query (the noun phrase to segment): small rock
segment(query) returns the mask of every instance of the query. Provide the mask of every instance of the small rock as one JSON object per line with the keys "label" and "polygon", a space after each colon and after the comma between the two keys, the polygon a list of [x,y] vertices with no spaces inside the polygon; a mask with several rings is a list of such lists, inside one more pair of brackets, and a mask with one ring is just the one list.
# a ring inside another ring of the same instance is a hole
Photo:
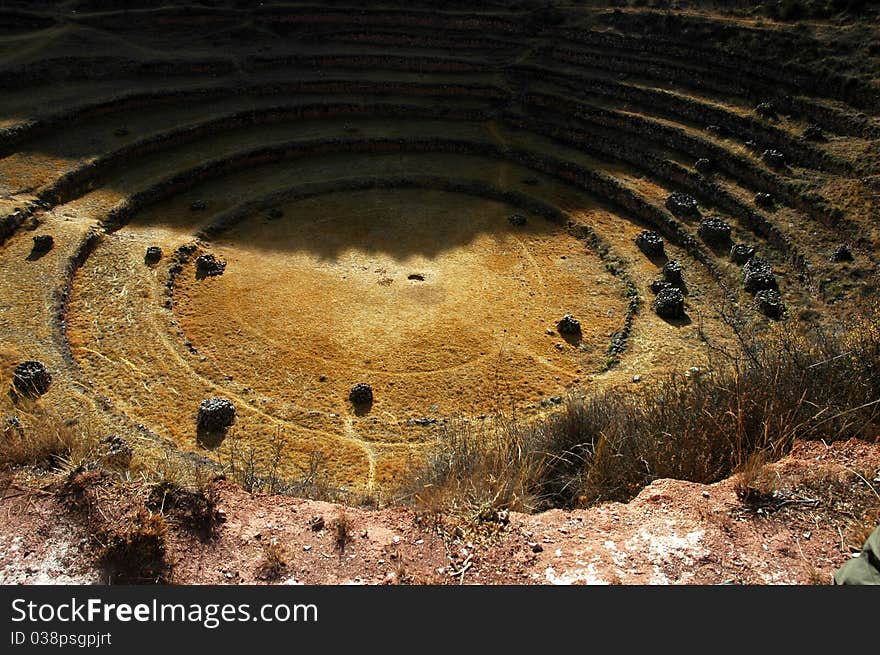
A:
{"label": "small rock", "polygon": [[736,244],[731,247],[730,253],[730,257],[733,262],[739,265],[742,265],[749,261],[755,254],[755,247],[744,244]]}
{"label": "small rock", "polygon": [[664,243],[662,237],[657,232],[649,230],[644,230],[635,238],[635,243],[640,250],[648,257],[658,257],[663,255],[664,251]]}
{"label": "small rock", "polygon": [[671,260],[662,267],[661,272],[663,279],[671,285],[677,287],[682,286],[684,282],[682,272],[682,265],[676,260]]}
{"label": "small rock", "polygon": [[758,310],[768,317],[776,320],[781,319],[785,312],[785,306],[778,291],[772,288],[766,288],[758,291],[755,296],[755,303]]}
{"label": "small rock", "polygon": [[712,162],[706,158],[700,158],[695,161],[694,168],[703,175],[707,175],[712,172],[713,168]]}
{"label": "small rock", "polygon": [[731,225],[717,216],[710,216],[701,220],[698,229],[698,235],[709,245],[715,247],[727,247],[731,241]]}
{"label": "small rock", "polygon": [[52,249],[54,245],[54,238],[50,235],[38,235],[33,237],[32,253],[46,253]]}
{"label": "small rock", "polygon": [[641,380],[642,379],[640,375],[633,375],[632,378],[632,382],[635,383],[639,383]]}
{"label": "small rock", "polygon": [[364,406],[372,404],[374,397],[371,385],[364,383],[358,383],[351,388],[349,395],[349,401],[356,406]]}
{"label": "small rock", "polygon": [[196,200],[191,203],[189,207],[191,211],[204,211],[207,207],[206,201],[200,200]]}
{"label": "small rock", "polygon": [[763,161],[773,168],[780,169],[785,168],[786,164],[786,160],[783,153],[774,149],[768,149],[763,152],[761,156]]}
{"label": "small rock", "polygon": [[825,142],[827,140],[821,127],[815,124],[809,124],[804,130],[802,135],[805,140],[816,142]]}
{"label": "small rock", "polygon": [[535,553],[540,553],[544,551],[543,547],[540,543],[534,542],[530,542],[527,544],[531,550]]}
{"label": "small rock", "polygon": [[688,194],[680,192],[672,192],[667,198],[665,204],[666,208],[674,215],[681,218],[697,218],[700,216],[697,200]]}
{"label": "small rock", "polygon": [[214,397],[203,400],[200,405],[197,416],[197,422],[199,429],[209,432],[220,432],[224,431],[234,423],[236,416],[236,411],[232,401],[225,398]]}
{"label": "small rock", "polygon": [[762,117],[770,119],[777,120],[778,116],[774,105],[771,101],[766,101],[758,104],[755,108],[755,113]]}
{"label": "small rock", "polygon": [[766,208],[771,209],[775,206],[775,201],[772,195],[768,193],[763,192],[755,193],[754,200],[755,204],[762,207]]}
{"label": "small rock", "polygon": [[743,267],[743,281],[746,291],[753,293],[766,289],[777,289],[777,283],[770,264],[766,259],[754,256],[747,261]]}
{"label": "small rock", "polygon": [[657,295],[654,301],[654,309],[658,316],[665,319],[676,319],[683,318],[685,314],[684,309],[684,297],[682,291],[675,287],[668,287],[660,291]]}
{"label": "small rock", "polygon": [[841,244],[833,252],[830,259],[834,262],[850,262],[854,261],[854,256],[851,249],[845,244]]}
{"label": "small rock", "polygon": [[163,253],[161,248],[157,246],[150,246],[146,248],[144,259],[145,264],[152,266],[160,261]]}
{"label": "small rock", "polygon": [[284,212],[280,208],[274,207],[268,211],[268,215],[269,219],[274,220],[280,219],[284,216]]}
{"label": "small rock", "polygon": [[322,530],[325,526],[325,521],[323,516],[315,516],[309,519],[309,526],[312,531],[318,531]]}
{"label": "small rock", "polygon": [[523,215],[518,213],[511,215],[507,220],[514,226],[520,227],[526,225],[528,219]]}
{"label": "small rock", "polygon": [[581,333],[580,322],[569,314],[566,314],[557,324],[557,330],[562,335],[577,335]]}
{"label": "small rock", "polygon": [[663,289],[672,287],[674,286],[661,277],[658,277],[653,280],[649,286],[652,293],[657,294]]}

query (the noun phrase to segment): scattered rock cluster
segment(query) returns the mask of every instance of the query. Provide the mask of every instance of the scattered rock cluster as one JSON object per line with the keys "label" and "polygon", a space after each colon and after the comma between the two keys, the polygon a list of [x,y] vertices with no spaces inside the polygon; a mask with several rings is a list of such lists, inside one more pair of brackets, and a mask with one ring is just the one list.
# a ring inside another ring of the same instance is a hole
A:
{"label": "scattered rock cluster", "polygon": [[13,385],[16,391],[26,396],[41,396],[47,392],[52,382],[52,377],[47,367],[42,362],[30,360],[18,364],[13,373]]}
{"label": "scattered rock cluster", "polygon": [[196,261],[196,267],[197,275],[201,277],[210,276],[219,276],[224,273],[226,266],[226,262],[217,258],[213,254],[209,253],[204,255],[199,256]]}

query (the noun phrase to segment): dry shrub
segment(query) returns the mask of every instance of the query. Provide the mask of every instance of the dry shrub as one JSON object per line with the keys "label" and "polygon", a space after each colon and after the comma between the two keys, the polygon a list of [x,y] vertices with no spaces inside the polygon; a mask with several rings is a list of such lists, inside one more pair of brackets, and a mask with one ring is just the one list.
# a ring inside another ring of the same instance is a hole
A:
{"label": "dry shrub", "polygon": [[412,472],[400,493],[427,512],[464,513],[486,505],[526,511],[587,505],[608,500],[627,501],[655,478],[673,478],[712,484],[747,465],[757,452],[771,462],[787,453],[795,439],[823,439],[827,442],[854,437],[873,439],[880,424],[880,319],[873,314],[833,332],[782,326],[759,337],[743,338],[741,331],[742,351],[715,370],[687,376],[673,373],[636,393],[621,393],[611,388],[582,398],[570,397],[559,413],[532,424],[501,417],[482,428],[463,421],[451,426],[425,464]]}
{"label": "dry shrub", "polygon": [[263,549],[262,558],[258,566],[257,573],[258,577],[265,580],[272,581],[278,580],[283,574],[287,568],[287,555],[282,545],[274,539],[262,544]]}
{"label": "dry shrub", "polygon": [[126,524],[120,532],[112,531],[107,536],[101,557],[101,561],[108,575],[109,581],[116,584],[156,584],[168,582],[170,566],[166,559],[166,542],[167,528],[162,516],[141,508],[132,522]]}
{"label": "dry shrub", "polygon": [[333,520],[330,525],[334,543],[334,547],[341,556],[344,552],[346,547],[352,540],[352,531],[353,527],[350,519],[344,507]]}
{"label": "dry shrub", "polygon": [[222,521],[222,514],[218,508],[219,494],[216,485],[212,480],[193,491],[182,486],[165,481],[158,484],[151,490],[147,505],[151,510],[173,518],[175,522],[206,540],[213,538],[216,534]]}

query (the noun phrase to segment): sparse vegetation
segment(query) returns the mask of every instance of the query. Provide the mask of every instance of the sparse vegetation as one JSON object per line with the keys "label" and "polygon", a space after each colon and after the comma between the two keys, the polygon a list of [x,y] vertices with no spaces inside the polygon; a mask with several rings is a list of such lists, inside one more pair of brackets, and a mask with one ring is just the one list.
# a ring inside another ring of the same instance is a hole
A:
{"label": "sparse vegetation", "polygon": [[404,488],[404,496],[421,506],[460,513],[485,505],[531,511],[554,507],[584,506],[607,500],[628,500],[652,480],[665,477],[711,483],[742,469],[746,474],[742,487],[744,499],[756,503],[774,490],[757,476],[761,462],[775,460],[787,452],[795,439],[822,439],[827,442],[854,437],[873,439],[880,419],[880,321],[874,314],[845,326],[833,333],[817,328],[780,327],[743,341],[743,354],[716,353],[718,368],[688,375],[670,374],[638,394],[612,389],[584,397],[570,397],[561,411],[533,425],[501,416],[493,427],[478,427],[463,421],[450,429],[426,466],[417,472]]}
{"label": "sparse vegetation", "polygon": [[96,440],[88,425],[83,425],[77,420],[66,420],[52,413],[39,410],[35,413],[18,412],[13,420],[7,419],[0,430],[0,467],[35,466],[46,469],[52,469],[64,466],[71,467],[88,458],[96,446]]}
{"label": "sparse vegetation", "polygon": [[268,581],[276,581],[281,578],[287,568],[287,555],[285,550],[281,544],[274,538],[262,544],[262,558],[258,566],[258,575],[262,578]]}

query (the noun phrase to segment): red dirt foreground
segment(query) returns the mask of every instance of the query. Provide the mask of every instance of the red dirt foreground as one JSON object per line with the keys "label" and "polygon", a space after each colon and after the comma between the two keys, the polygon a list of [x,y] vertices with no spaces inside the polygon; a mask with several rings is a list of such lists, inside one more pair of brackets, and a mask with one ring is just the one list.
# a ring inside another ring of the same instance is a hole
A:
{"label": "red dirt foreground", "polygon": [[880,516],[880,500],[870,482],[880,474],[880,444],[854,440],[827,446],[822,443],[797,443],[792,453],[781,460],[710,486],[672,480],[656,480],[628,504],[610,503],[579,511],[556,510],[534,515],[499,513],[483,523],[419,514],[409,508],[365,510],[277,495],[252,495],[224,480],[216,481],[213,536],[194,528],[180,501],[158,501],[155,488],[134,493],[98,470],[36,489],[18,477],[5,476],[0,504],[0,582],[6,584],[119,582],[119,576],[108,572],[107,546],[131,538],[133,525],[153,525],[150,521],[161,514],[165,546],[163,560],[153,579],[178,584],[671,584],[829,584],[834,571],[856,551]]}

